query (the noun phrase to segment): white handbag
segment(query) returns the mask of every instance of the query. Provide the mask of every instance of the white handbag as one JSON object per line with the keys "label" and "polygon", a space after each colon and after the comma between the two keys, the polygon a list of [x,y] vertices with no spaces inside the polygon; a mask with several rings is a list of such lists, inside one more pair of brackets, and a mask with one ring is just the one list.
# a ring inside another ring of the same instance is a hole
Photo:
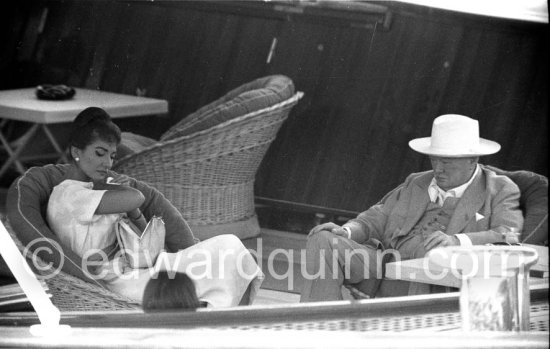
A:
{"label": "white handbag", "polygon": [[132,268],[148,268],[154,266],[157,258],[160,253],[164,248],[165,238],[165,225],[161,217],[154,216],[148,223],[143,232],[140,232],[138,228],[127,217],[123,217],[118,220],[115,226],[115,230],[119,246],[122,252],[129,264]]}

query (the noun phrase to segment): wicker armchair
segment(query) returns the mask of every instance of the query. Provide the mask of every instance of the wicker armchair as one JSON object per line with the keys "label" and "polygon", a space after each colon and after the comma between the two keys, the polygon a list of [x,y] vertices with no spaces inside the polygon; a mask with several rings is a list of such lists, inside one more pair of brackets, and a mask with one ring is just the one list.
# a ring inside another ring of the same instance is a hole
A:
{"label": "wicker armchair", "polygon": [[[117,172],[126,174],[149,184],[157,189],[178,209],[190,226],[195,236],[204,239],[221,234],[234,234],[241,238],[257,236],[260,230],[254,207],[254,182],[256,172],[264,155],[292,108],[302,96],[302,92],[294,93],[293,81],[283,76],[271,76],[253,81],[234,90],[179,122],[167,131],[158,142],[153,142],[138,151],[120,158],[113,168]],[[136,140],[143,145],[143,137],[124,133],[122,145],[128,145]]]}
{"label": "wicker armchair", "polygon": [[[0,215],[0,219],[21,251],[28,247],[37,264],[33,261],[30,265],[40,265],[35,270],[36,275],[45,281],[52,296],[52,302],[62,311],[141,311],[139,305],[134,301],[110,291],[83,272],[80,256],[73,252],[69,246],[64,245],[49,227],[45,219],[48,200],[53,188],[65,178],[69,165],[59,164],[31,168],[13,182],[9,189],[7,199],[7,216]],[[160,192],[144,183],[127,177],[129,184],[142,192],[146,200],[140,208],[147,220],[154,216],[162,216],[166,226],[165,246],[167,251],[174,252],[194,244],[195,242],[187,224],[173,205],[165,199]],[[11,271],[5,266],[0,266],[0,276],[11,277]],[[116,173],[109,173],[114,177]]]}

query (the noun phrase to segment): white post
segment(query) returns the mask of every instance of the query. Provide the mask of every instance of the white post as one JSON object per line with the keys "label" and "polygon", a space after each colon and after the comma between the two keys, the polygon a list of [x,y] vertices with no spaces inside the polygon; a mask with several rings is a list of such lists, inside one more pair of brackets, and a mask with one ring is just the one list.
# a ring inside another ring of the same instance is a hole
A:
{"label": "white post", "polygon": [[61,314],[57,307],[54,306],[37,278],[28,265],[25,259],[20,252],[2,222],[0,222],[0,253],[17,281],[27,297],[37,314],[41,324],[31,327],[31,333],[38,334],[59,333],[60,328],[68,329],[67,325],[61,326],[59,325]]}

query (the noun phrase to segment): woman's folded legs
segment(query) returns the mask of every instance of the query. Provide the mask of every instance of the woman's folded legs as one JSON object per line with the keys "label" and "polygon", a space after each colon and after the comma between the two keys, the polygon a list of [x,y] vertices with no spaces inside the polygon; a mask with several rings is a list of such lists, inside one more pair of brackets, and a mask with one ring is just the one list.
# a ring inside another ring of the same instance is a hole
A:
{"label": "woman's folded legs", "polygon": [[218,235],[176,253],[164,253],[160,255],[155,266],[156,270],[162,270],[186,273],[195,283],[197,294],[200,300],[206,302],[213,307],[224,307],[240,305],[242,299],[247,305],[252,302],[263,280],[264,276],[252,255],[235,235]]}

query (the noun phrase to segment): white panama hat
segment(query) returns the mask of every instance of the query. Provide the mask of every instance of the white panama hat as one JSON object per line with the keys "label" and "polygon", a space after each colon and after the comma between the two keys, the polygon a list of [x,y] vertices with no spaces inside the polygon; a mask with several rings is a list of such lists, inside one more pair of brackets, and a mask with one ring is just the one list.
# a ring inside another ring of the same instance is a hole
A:
{"label": "white panama hat", "polygon": [[477,120],[462,115],[454,114],[446,114],[436,118],[433,123],[431,137],[427,137],[414,139],[409,142],[409,146],[414,150],[420,153],[430,155],[444,157],[464,157],[488,155],[498,152],[501,148],[499,144],[493,141],[487,140],[479,137],[479,124]]}

